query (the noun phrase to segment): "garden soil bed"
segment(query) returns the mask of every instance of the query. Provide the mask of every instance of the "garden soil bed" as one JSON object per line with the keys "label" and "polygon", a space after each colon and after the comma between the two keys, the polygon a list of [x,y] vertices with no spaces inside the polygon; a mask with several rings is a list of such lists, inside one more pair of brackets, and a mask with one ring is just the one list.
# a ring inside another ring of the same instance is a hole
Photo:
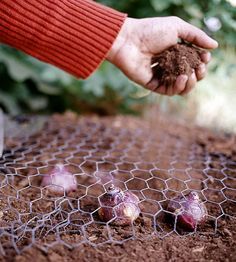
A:
{"label": "garden soil bed", "polygon": [[[10,130],[7,135],[4,154],[0,162],[1,185],[0,192],[0,247],[1,261],[94,261],[235,261],[236,249],[236,136],[230,134],[218,133],[184,123],[180,123],[166,116],[159,116],[152,122],[134,117],[78,117],[70,112],[64,115],[55,115],[48,119],[42,129],[32,131],[36,120],[17,119],[18,130],[25,130],[12,136]],[[98,197],[105,192],[103,184],[109,183],[109,179],[122,188],[132,190],[140,199],[141,215],[133,225],[124,227],[109,225],[100,221],[96,211],[98,207]],[[180,232],[166,219],[166,207],[168,200],[177,195],[193,190],[197,190],[207,206],[209,216],[206,223],[192,233]],[[46,188],[41,188],[42,176],[50,172],[50,167],[59,162],[66,165],[71,172],[77,174],[85,174],[76,176],[78,190],[63,195],[54,195]],[[99,177],[101,182],[96,182]]]}

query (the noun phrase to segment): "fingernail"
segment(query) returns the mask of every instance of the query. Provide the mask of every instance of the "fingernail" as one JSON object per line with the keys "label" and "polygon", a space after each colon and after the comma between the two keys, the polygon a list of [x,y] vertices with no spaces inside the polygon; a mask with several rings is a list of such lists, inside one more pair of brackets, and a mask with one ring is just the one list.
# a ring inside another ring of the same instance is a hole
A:
{"label": "fingernail", "polygon": [[188,76],[186,75],[181,75],[181,78],[183,82],[187,82],[188,78]]}
{"label": "fingernail", "polygon": [[150,91],[154,91],[158,88],[159,84],[159,81],[156,79],[154,79],[146,85],[148,89],[152,90]]}
{"label": "fingernail", "polygon": [[216,46],[217,48],[218,46],[219,45],[217,41],[213,39],[213,41]]}
{"label": "fingernail", "polygon": [[199,67],[199,69],[201,72],[205,70],[206,67],[205,64],[201,64]]}
{"label": "fingernail", "polygon": [[206,55],[207,62],[209,62],[211,59],[211,55],[209,51]]}
{"label": "fingernail", "polygon": [[181,82],[183,82],[185,84],[188,80],[188,76],[186,75],[182,75],[180,76],[181,78]]}

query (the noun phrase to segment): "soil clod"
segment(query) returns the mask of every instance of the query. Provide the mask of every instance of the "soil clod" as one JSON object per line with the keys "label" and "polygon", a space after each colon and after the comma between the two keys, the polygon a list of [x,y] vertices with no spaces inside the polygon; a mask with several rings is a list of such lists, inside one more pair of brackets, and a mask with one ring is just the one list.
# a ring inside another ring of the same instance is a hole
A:
{"label": "soil clod", "polygon": [[167,87],[172,86],[175,82],[178,76],[183,74],[189,76],[193,73],[193,70],[197,69],[202,62],[200,56],[203,51],[196,47],[187,43],[183,42],[175,45],[171,47],[163,52],[154,56],[151,61],[151,66],[153,74],[153,79],[158,79],[159,83],[159,87],[163,85]]}

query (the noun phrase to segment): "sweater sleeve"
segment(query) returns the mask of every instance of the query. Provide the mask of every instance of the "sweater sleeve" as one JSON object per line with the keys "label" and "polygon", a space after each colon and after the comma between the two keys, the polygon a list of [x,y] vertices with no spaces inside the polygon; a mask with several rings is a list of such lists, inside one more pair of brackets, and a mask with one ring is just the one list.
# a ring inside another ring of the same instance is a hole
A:
{"label": "sweater sleeve", "polygon": [[98,67],[105,58],[120,30],[127,15],[89,0],[0,0],[0,42],[10,45],[45,62],[52,64],[80,78],[86,78]]}

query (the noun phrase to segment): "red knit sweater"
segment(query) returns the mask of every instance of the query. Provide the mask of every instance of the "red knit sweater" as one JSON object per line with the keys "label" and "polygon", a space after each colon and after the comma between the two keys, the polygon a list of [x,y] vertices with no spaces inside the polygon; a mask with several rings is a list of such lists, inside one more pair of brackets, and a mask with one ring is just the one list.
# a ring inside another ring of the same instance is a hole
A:
{"label": "red knit sweater", "polygon": [[126,15],[109,8],[88,0],[0,0],[0,42],[10,45],[25,52],[43,61],[54,65],[78,77],[85,78],[89,76],[101,63],[110,49],[125,19]]}

